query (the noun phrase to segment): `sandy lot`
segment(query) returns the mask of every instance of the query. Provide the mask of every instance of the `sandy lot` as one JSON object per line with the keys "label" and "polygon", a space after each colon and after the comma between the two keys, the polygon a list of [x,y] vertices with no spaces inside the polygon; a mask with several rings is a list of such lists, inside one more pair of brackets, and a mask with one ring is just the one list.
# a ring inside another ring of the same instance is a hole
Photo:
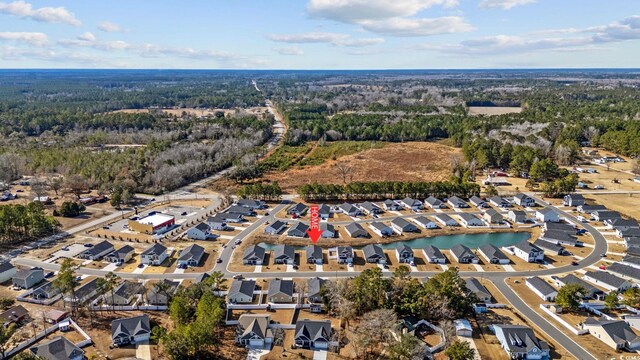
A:
{"label": "sandy lot", "polygon": [[432,142],[408,142],[387,144],[383,149],[374,149],[342,157],[335,160],[330,160],[319,166],[309,166],[290,169],[283,173],[271,173],[265,176],[268,180],[277,181],[283,189],[290,190],[305,183],[341,183],[341,177],[335,169],[336,163],[345,163],[353,168],[352,181],[438,181],[447,180],[450,175],[450,156],[461,154],[459,149]]}
{"label": "sandy lot", "polygon": [[471,106],[467,108],[470,115],[485,115],[489,116],[494,115],[500,115],[514,113],[521,113],[523,109],[520,107],[491,107],[475,106]]}

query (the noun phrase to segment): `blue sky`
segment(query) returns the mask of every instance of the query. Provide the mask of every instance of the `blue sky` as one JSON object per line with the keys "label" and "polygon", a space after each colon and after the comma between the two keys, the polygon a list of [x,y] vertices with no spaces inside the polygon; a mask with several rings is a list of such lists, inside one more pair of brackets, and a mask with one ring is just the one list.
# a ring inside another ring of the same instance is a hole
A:
{"label": "blue sky", "polygon": [[260,0],[205,0],[171,1],[167,0],[51,1],[0,1],[0,68],[185,68],[202,69],[239,68],[262,69],[392,69],[614,67],[639,67],[640,47],[640,1],[628,0]]}

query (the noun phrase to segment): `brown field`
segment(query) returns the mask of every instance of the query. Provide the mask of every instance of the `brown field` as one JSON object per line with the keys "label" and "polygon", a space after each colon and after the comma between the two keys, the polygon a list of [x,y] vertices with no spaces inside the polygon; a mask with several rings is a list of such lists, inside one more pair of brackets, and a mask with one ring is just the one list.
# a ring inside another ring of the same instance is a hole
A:
{"label": "brown field", "polygon": [[[161,111],[170,115],[180,117],[186,114],[189,116],[206,116],[213,115],[217,112],[223,111],[226,115],[231,115],[235,113],[237,109],[207,109],[185,108],[180,108],[178,109],[125,109],[113,111],[112,113],[126,113],[130,114],[141,113],[147,113],[155,111]],[[265,107],[254,107],[256,108],[243,109],[243,110],[251,113],[256,114],[264,113],[267,108]]]}
{"label": "brown field", "polygon": [[352,181],[430,181],[447,180],[450,175],[450,156],[461,154],[460,150],[449,146],[431,142],[408,142],[404,143],[391,143],[380,149],[373,149],[351,155],[341,157],[336,160],[329,160],[322,165],[297,168],[290,169],[283,173],[274,172],[265,176],[268,180],[277,181],[284,190],[291,190],[303,184],[316,182],[321,183],[341,183],[341,178],[335,170],[336,163],[345,163],[354,169]]}
{"label": "brown field", "polygon": [[616,210],[625,216],[637,219],[640,219],[640,208],[638,205],[638,200],[640,199],[640,195],[636,194],[606,194],[600,195],[588,194],[586,198],[603,205],[612,210]]}
{"label": "brown field", "polygon": [[514,113],[521,113],[523,109],[520,107],[501,107],[491,106],[487,107],[481,106],[471,106],[467,108],[470,115],[485,115],[489,116],[494,115],[500,115]]}

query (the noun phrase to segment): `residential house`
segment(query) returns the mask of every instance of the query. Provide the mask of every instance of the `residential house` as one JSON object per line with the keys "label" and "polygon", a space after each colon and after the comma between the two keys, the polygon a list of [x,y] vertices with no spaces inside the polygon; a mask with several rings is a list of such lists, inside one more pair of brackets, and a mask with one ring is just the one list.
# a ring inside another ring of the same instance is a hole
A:
{"label": "residential house", "polygon": [[480,226],[484,226],[485,225],[483,221],[477,217],[469,213],[462,213],[458,214],[458,216],[461,220],[462,225],[466,227]]}
{"label": "residential house", "polygon": [[366,202],[360,203],[358,206],[361,210],[364,213],[369,215],[378,214],[382,213],[383,211],[379,206],[371,202]]}
{"label": "residential house", "polygon": [[313,245],[308,245],[305,249],[306,258],[308,264],[313,264],[322,265],[324,260],[323,259],[323,250],[319,246]]}
{"label": "residential house", "polygon": [[240,199],[237,201],[237,205],[249,208],[253,210],[263,209],[267,207],[265,202],[260,200],[246,199]]}
{"label": "residential house", "polygon": [[434,217],[438,222],[444,226],[459,226],[459,225],[456,220],[455,220],[448,215],[443,213],[439,213],[434,215]]}
{"label": "residential house", "polygon": [[469,207],[467,203],[463,200],[460,198],[456,196],[452,196],[448,198],[447,202],[452,208],[456,209],[467,208]]}
{"label": "residential house", "polygon": [[554,301],[558,293],[556,289],[540,277],[535,276],[526,279],[525,282],[527,286],[535,293],[545,301]]}
{"label": "residential house", "polygon": [[417,211],[423,209],[423,204],[420,200],[412,199],[407,197],[402,200],[401,201],[401,205],[405,208],[409,210]]}
{"label": "residential house", "polygon": [[423,249],[423,253],[425,256],[426,260],[430,263],[442,264],[446,264],[446,258],[438,248],[432,245],[428,245]]}
{"label": "residential house", "polygon": [[265,252],[265,248],[258,245],[250,245],[245,251],[243,255],[243,265],[262,265],[264,260]]}
{"label": "residential house", "polygon": [[631,287],[632,287],[632,283],[622,278],[612,274],[605,271],[588,271],[584,274],[583,279],[593,284],[597,285],[606,289],[615,291],[622,292]]}
{"label": "residential house", "polygon": [[352,264],[354,261],[354,252],[352,247],[348,246],[338,246],[336,250],[337,252],[338,259],[338,263],[343,264]]}
{"label": "residential house", "polygon": [[327,282],[327,280],[317,277],[307,279],[307,301],[311,303],[322,303],[323,301],[322,290]]}
{"label": "residential house", "polygon": [[[228,229],[229,228],[228,224],[228,220],[226,220],[230,217],[220,214],[218,214],[213,217],[208,217],[206,224],[209,226],[210,230],[215,230],[224,231]],[[238,215],[239,217],[238,221],[232,221],[237,223],[241,221],[242,217],[241,215]]]}
{"label": "residential house", "polygon": [[576,207],[585,204],[585,200],[583,196],[580,194],[568,194],[563,197],[563,205],[565,206]]}
{"label": "residential house", "polygon": [[583,295],[584,298],[596,299],[603,294],[603,291],[593,286],[589,283],[583,280],[572,274],[568,274],[563,277],[555,277],[556,285],[559,288],[563,286],[572,284],[581,286],[587,291]]}
{"label": "residential house", "polygon": [[450,250],[454,257],[458,263],[466,263],[477,264],[479,261],[478,257],[467,247],[461,244],[458,244],[453,247]]}
{"label": "residential house", "polygon": [[322,321],[305,319],[303,320],[297,320],[296,327],[294,333],[294,346],[296,347],[315,350],[328,350],[332,335],[331,324],[329,320]]}
{"label": "residential house", "polygon": [[527,220],[527,216],[525,211],[519,210],[510,210],[508,213],[508,219],[513,223],[525,223]]}
{"label": "residential house", "polygon": [[629,280],[633,282],[640,282],[640,269],[636,267],[631,266],[620,263],[614,262],[607,267],[607,271],[608,271],[625,279]]}
{"label": "residential house", "polygon": [[455,319],[454,322],[456,336],[460,337],[464,337],[471,338],[473,329],[469,321],[465,319]]}
{"label": "residential house", "polygon": [[478,208],[486,208],[487,206],[486,201],[475,195],[469,198],[469,202],[473,205]]}
{"label": "residential house", "polygon": [[204,240],[213,239],[217,237],[217,235],[211,233],[211,227],[206,223],[201,223],[189,229],[186,234],[187,238],[193,240]]}
{"label": "residential house", "polygon": [[13,306],[3,311],[0,315],[0,323],[3,327],[7,327],[11,324],[19,325],[29,319],[29,314],[28,310],[21,305],[16,305],[18,306]]}
{"label": "residential house", "polygon": [[85,358],[84,351],[63,336],[58,336],[50,340],[30,348],[29,349],[32,355],[38,359],[47,360],[82,360]]}
{"label": "residential house", "polygon": [[370,235],[359,223],[353,222],[349,224],[345,227],[346,234],[347,233],[351,238],[368,238]]}
{"label": "residential house", "polygon": [[309,225],[306,224],[301,222],[296,222],[287,232],[287,236],[291,237],[295,237],[302,238],[307,237],[307,232],[309,229]]}
{"label": "residential house", "polygon": [[494,209],[488,209],[483,215],[483,219],[489,224],[501,224],[504,222],[504,218],[499,212]]}
{"label": "residential house", "polygon": [[149,340],[151,332],[150,322],[147,314],[134,317],[114,320],[112,322],[112,342],[115,347],[140,343]]}
{"label": "residential house", "polygon": [[304,215],[308,210],[308,206],[304,204],[300,203],[295,203],[287,210],[287,214],[290,215],[295,215],[299,217]]}
{"label": "residential house", "polygon": [[582,322],[582,329],[588,330],[590,334],[604,343],[617,351],[622,350],[634,351],[640,349],[640,339],[627,323],[623,320],[612,320],[588,318]]}
{"label": "residential house", "polygon": [[553,230],[549,231],[545,231],[539,239],[560,245],[567,246],[575,246],[580,247],[584,244],[574,236],[562,231]]}
{"label": "residential house", "polygon": [[322,220],[326,220],[333,216],[333,211],[332,211],[330,206],[325,204],[321,204],[318,208],[318,212],[319,216]]}
{"label": "residential house", "polygon": [[266,314],[241,314],[238,321],[235,340],[236,344],[252,349],[271,349],[274,338],[273,330],[269,327],[271,320],[270,315]]}
{"label": "residential house", "polygon": [[545,208],[537,210],[535,214],[537,220],[541,221],[542,222],[559,222],[560,220],[558,213],[554,208],[550,207],[545,207]]}
{"label": "residential house", "polygon": [[109,242],[105,240],[83,251],[77,255],[78,258],[88,260],[94,260],[92,261],[98,260],[110,253],[115,249],[113,245]]}
{"label": "residential house", "polygon": [[181,282],[164,279],[159,282],[165,285],[157,285],[158,283],[151,287],[146,294],[147,303],[150,305],[165,306],[169,304],[170,297],[178,288]]}
{"label": "residential house", "polygon": [[140,283],[125,280],[115,287],[112,295],[110,292],[103,295],[103,299],[107,304],[115,306],[125,306],[131,304],[131,303],[137,295],[141,294],[144,286]]}
{"label": "residential house", "polygon": [[234,304],[251,303],[253,300],[254,292],[256,285],[255,280],[234,279],[229,288],[227,295],[227,299],[228,303]]}
{"label": "residential house", "polygon": [[7,262],[0,263],[0,283],[3,283],[8,281],[12,279],[16,273],[16,269],[10,262],[6,261]]}
{"label": "residential house", "polygon": [[489,263],[494,264],[500,264],[502,265],[510,263],[510,259],[498,248],[494,245],[490,244],[485,244],[477,250],[486,258]]}
{"label": "residential house", "polygon": [[44,269],[37,267],[27,269],[21,269],[16,271],[12,278],[12,283],[14,287],[25,289],[29,289],[36,285],[40,283],[44,280]]}
{"label": "residential house", "polygon": [[294,284],[293,280],[286,280],[277,278],[270,281],[268,289],[268,301],[272,303],[290,303],[294,302]]}
{"label": "residential house", "polygon": [[516,256],[528,262],[538,262],[544,260],[544,250],[543,250],[527,241],[528,240],[524,240],[511,247],[506,248],[509,250]]}
{"label": "residential house", "polygon": [[439,227],[438,226],[435,221],[432,220],[424,216],[420,216],[418,217],[413,219],[413,221],[423,228],[428,229],[436,229]]}
{"label": "residential house", "polygon": [[640,225],[637,220],[633,219],[615,218],[611,219],[608,219],[604,221],[604,225],[608,227],[607,228],[612,229],[619,230],[617,229],[624,230],[631,228],[640,228]]}
{"label": "residential house", "polygon": [[251,217],[256,216],[256,212],[252,209],[247,207],[234,205],[232,206],[231,206],[227,209],[224,212],[228,214],[239,214],[243,216],[244,217]]}
{"label": "residential house", "polygon": [[626,242],[627,240],[628,239],[634,239],[640,238],[640,229],[633,228],[629,228],[625,230],[616,230],[616,235],[620,238],[625,239]]}
{"label": "residential house", "polygon": [[379,236],[383,237],[390,236],[394,233],[393,228],[381,222],[370,222],[369,225],[370,229]]}
{"label": "residential house", "polygon": [[604,222],[604,221],[618,218],[622,218],[619,212],[610,210],[600,210],[593,212],[591,215],[592,217],[595,221]]}
{"label": "residential house", "polygon": [[72,302],[78,304],[82,304],[95,297],[100,289],[98,285],[99,285],[98,278],[95,278],[83,284],[81,284],[75,291],[73,295],[76,297],[65,296],[64,301],[66,302]]}
{"label": "residential house", "polygon": [[575,235],[577,231],[575,226],[571,224],[564,222],[556,222],[558,223],[550,222],[545,222],[543,225],[545,231],[554,231],[567,233],[573,235]]}
{"label": "residential house", "polygon": [[520,193],[515,196],[513,200],[515,204],[516,204],[523,207],[532,207],[536,206],[536,203],[534,199],[525,194],[521,193]]}
{"label": "residential house", "polygon": [[496,324],[492,326],[495,334],[502,347],[510,359],[540,359],[544,360],[550,358],[550,348],[546,342],[537,339],[533,331],[530,327],[519,325]]}
{"label": "residential house", "polygon": [[140,259],[142,264],[157,266],[161,265],[164,261],[169,255],[166,247],[160,243],[156,243],[142,251]]}
{"label": "residential house", "polygon": [[387,264],[387,259],[386,255],[383,250],[382,247],[376,244],[368,244],[362,248],[364,256],[366,262],[368,263]]}
{"label": "residential house", "polygon": [[295,249],[290,245],[280,244],[275,246],[273,253],[275,258],[273,260],[274,264],[280,264],[295,265]]}
{"label": "residential house", "polygon": [[488,199],[491,204],[496,207],[501,208],[506,208],[511,206],[510,202],[504,198],[499,196],[494,196]]}
{"label": "residential house", "polygon": [[109,254],[104,257],[104,260],[109,261],[107,262],[118,264],[122,264],[128,262],[132,257],[135,251],[133,247],[129,245],[125,245]]}
{"label": "residential house", "polygon": [[343,203],[339,208],[344,214],[351,217],[355,217],[360,215],[362,214],[359,208],[352,204],[347,203]]}
{"label": "residential house", "polygon": [[277,235],[279,234],[286,228],[287,224],[286,222],[278,220],[277,220],[266,226],[265,230],[265,233],[272,235]]}
{"label": "residential house", "polygon": [[414,264],[414,256],[413,249],[407,245],[406,244],[402,244],[398,246],[397,246],[395,250],[396,254],[396,257],[399,263],[403,263]]}
{"label": "residential house", "polygon": [[405,233],[406,232],[417,232],[418,230],[419,229],[415,225],[400,217],[397,217],[391,221],[391,227],[396,233],[401,234]]}
{"label": "residential house", "polygon": [[533,245],[537,246],[537,247],[542,249],[546,252],[551,255],[568,255],[569,253],[563,246],[559,245],[558,244],[543,240],[539,238],[534,241]]}
{"label": "residential house", "polygon": [[54,286],[51,282],[45,282],[44,284],[33,290],[30,295],[31,298],[37,300],[51,299],[60,294],[60,290]]}
{"label": "residential house", "polygon": [[578,206],[577,207],[578,212],[587,214],[591,215],[593,212],[598,211],[607,210],[606,206],[604,205],[596,204],[598,205],[589,205],[586,204]]}
{"label": "residential house", "polygon": [[632,267],[639,268],[640,268],[640,257],[628,255],[627,255],[623,258],[621,263]]}
{"label": "residential house", "polygon": [[188,266],[194,267],[198,266],[201,262],[205,254],[205,249],[201,246],[196,244],[192,244],[186,248],[182,250],[177,261],[177,265],[185,267]]}
{"label": "residential house", "polygon": [[402,207],[402,206],[394,200],[388,199],[383,202],[383,208],[388,211],[397,211],[403,208]]}
{"label": "residential house", "polygon": [[433,209],[441,209],[444,207],[444,203],[440,200],[434,197],[435,196],[430,196],[423,202],[425,202],[425,206],[426,205]]}
{"label": "residential house", "polygon": [[323,238],[334,238],[336,237],[338,233],[335,229],[334,225],[333,225],[329,223],[323,222],[319,224],[319,229],[322,231],[321,236]]}
{"label": "residential house", "polygon": [[475,294],[479,301],[483,303],[491,303],[492,296],[490,292],[481,283],[476,277],[472,277],[465,280],[467,289],[472,293]]}

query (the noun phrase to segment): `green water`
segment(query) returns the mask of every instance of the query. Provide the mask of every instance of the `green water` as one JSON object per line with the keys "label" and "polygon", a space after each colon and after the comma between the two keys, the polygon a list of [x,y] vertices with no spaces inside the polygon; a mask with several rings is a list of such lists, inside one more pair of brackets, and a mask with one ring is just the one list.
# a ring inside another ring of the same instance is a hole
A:
{"label": "green water", "polygon": [[[458,244],[462,244],[472,249],[478,248],[486,244],[492,244],[498,247],[510,246],[530,238],[530,233],[526,232],[505,233],[458,234],[456,235],[446,235],[413,239],[414,240],[397,241],[379,245],[386,249],[393,249],[402,244],[405,244],[414,249],[422,249],[428,245],[432,245],[440,249],[449,249]],[[261,243],[261,246],[268,250],[272,250],[276,245]],[[298,250],[304,249],[304,246],[293,246]],[[317,245],[322,246],[323,239],[320,239]]]}

